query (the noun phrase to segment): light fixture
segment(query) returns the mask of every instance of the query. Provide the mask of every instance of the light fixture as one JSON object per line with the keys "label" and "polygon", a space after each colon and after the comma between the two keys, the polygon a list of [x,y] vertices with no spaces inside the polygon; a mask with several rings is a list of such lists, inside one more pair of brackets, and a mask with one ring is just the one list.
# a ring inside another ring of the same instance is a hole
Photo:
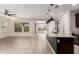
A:
{"label": "light fixture", "polygon": [[48,8],[48,12],[50,12],[51,18],[47,20],[49,21],[45,22],[48,23],[55,20],[53,18],[52,16],[54,13],[53,14],[52,9],[53,4],[50,4],[50,8],[51,7],[49,10]]}

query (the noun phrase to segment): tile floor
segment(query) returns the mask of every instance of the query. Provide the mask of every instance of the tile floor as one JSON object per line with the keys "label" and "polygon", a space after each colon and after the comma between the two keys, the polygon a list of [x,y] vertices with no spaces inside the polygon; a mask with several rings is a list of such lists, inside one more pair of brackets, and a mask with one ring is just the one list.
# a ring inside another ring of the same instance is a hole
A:
{"label": "tile floor", "polygon": [[44,35],[38,35],[40,36],[31,37],[33,36],[19,37],[8,37],[1,39],[0,40],[0,53],[3,54],[52,54],[53,53],[52,50],[48,44],[47,40],[46,40]]}

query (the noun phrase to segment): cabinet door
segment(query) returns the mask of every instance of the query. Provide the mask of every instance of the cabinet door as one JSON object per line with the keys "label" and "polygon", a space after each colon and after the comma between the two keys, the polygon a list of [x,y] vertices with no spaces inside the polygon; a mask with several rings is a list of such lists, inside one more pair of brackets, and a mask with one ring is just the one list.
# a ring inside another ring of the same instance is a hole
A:
{"label": "cabinet door", "polygon": [[72,38],[61,38],[57,39],[57,53],[60,54],[70,54],[74,53],[74,39]]}

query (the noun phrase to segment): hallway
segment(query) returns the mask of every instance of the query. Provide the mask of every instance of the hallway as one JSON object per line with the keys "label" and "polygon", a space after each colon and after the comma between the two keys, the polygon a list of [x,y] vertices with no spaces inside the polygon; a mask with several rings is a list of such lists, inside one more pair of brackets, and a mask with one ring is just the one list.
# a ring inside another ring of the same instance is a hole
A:
{"label": "hallway", "polygon": [[0,53],[1,53],[5,54],[3,53],[7,54],[8,53],[17,54],[21,53],[19,54],[42,54],[40,53],[45,54],[51,54],[52,52],[52,51],[49,45],[48,44],[48,43],[44,36],[43,37],[39,36],[31,37],[33,36],[29,36],[23,37],[24,36],[20,37],[8,37],[1,39],[0,40]]}

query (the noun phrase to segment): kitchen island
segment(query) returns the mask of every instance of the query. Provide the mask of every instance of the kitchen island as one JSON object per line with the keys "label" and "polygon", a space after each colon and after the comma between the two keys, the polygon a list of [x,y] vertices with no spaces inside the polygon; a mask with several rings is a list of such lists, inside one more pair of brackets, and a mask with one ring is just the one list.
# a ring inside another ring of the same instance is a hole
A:
{"label": "kitchen island", "polygon": [[49,43],[56,54],[73,54],[74,52],[74,41],[75,37],[74,36],[66,35],[48,35],[46,36]]}

